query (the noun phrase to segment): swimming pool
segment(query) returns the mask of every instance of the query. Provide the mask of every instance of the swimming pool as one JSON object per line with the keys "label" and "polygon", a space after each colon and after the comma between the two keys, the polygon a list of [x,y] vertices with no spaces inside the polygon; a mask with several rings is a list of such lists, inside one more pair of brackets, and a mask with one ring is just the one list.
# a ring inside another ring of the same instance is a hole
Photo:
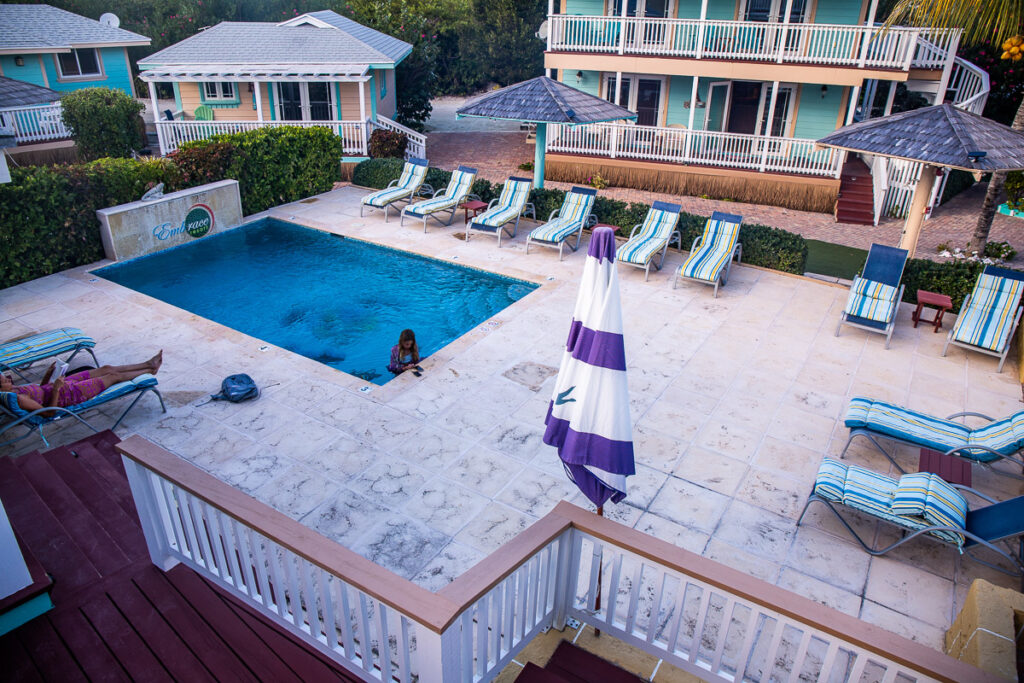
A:
{"label": "swimming pool", "polygon": [[242,332],[380,385],[393,378],[386,368],[391,350],[404,327],[413,329],[424,358],[536,289],[539,285],[359,241],[272,219],[262,220],[157,253],[98,269],[94,274]]}

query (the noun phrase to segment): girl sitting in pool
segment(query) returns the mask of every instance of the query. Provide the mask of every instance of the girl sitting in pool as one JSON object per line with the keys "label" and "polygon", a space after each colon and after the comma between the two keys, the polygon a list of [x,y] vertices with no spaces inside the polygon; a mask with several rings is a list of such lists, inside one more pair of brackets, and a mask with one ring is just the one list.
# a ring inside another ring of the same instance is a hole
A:
{"label": "girl sitting in pool", "polygon": [[388,370],[397,375],[407,370],[411,370],[415,376],[420,376],[422,369],[418,364],[420,360],[419,351],[414,332],[410,329],[406,329],[401,332],[398,344],[392,347]]}
{"label": "girl sitting in pool", "polygon": [[[57,377],[52,383],[48,382],[54,366],[48,370],[41,383],[15,386],[11,377],[6,374],[0,374],[0,391],[13,392],[17,395],[18,407],[28,412],[55,407],[67,407],[83,403],[93,398],[115,384],[133,379],[145,373],[156,374],[162,362],[162,350],[156,355],[144,363],[121,366],[103,366],[99,368],[85,370],[63,377]],[[40,414],[46,418],[52,415],[53,410]]]}

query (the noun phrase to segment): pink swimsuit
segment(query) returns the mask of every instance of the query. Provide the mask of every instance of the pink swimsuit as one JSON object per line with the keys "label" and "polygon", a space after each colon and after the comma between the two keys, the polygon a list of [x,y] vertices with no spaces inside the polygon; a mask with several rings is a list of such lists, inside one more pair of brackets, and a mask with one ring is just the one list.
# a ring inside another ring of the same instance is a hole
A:
{"label": "pink swimsuit", "polygon": [[[88,370],[65,376],[65,385],[58,396],[57,407],[67,407],[83,403],[96,396],[106,389],[103,379],[97,378],[91,378]],[[32,384],[12,387],[16,394],[24,395],[45,407],[52,396],[53,385],[51,383],[42,385]]]}

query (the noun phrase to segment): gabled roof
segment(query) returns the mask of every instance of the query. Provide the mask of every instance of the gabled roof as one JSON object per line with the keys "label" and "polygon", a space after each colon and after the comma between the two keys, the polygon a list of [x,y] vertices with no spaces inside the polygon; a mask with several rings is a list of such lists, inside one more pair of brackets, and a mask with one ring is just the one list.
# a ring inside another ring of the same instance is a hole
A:
{"label": "gabled roof", "polygon": [[0,76],[0,109],[52,103],[60,99],[61,93],[41,86]]}
{"label": "gabled roof", "polygon": [[86,47],[134,45],[147,45],[151,42],[149,38],[123,29],[104,25],[97,21],[46,4],[0,4],[0,54],[15,54],[19,52],[66,52],[77,47]]}
{"label": "gabled roof", "polygon": [[244,65],[347,65],[396,64],[413,48],[409,44],[358,24],[330,11],[321,11],[298,17],[282,24],[258,22],[223,22],[138,61],[140,68],[219,64]]}

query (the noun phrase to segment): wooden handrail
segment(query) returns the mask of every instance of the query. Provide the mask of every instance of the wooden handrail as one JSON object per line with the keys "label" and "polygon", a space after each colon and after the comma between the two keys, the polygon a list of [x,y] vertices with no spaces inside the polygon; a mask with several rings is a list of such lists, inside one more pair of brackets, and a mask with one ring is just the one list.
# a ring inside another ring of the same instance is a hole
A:
{"label": "wooden handrail", "polygon": [[607,543],[766,608],[941,681],[956,682],[970,680],[979,683],[998,683],[1004,680],[940,652],[716,562],[563,501],[558,503],[552,511],[435,594],[381,567],[203,471],[187,461],[136,434],[116,445],[120,453],[327,571],[439,634],[470,606],[562,533],[574,528]]}

